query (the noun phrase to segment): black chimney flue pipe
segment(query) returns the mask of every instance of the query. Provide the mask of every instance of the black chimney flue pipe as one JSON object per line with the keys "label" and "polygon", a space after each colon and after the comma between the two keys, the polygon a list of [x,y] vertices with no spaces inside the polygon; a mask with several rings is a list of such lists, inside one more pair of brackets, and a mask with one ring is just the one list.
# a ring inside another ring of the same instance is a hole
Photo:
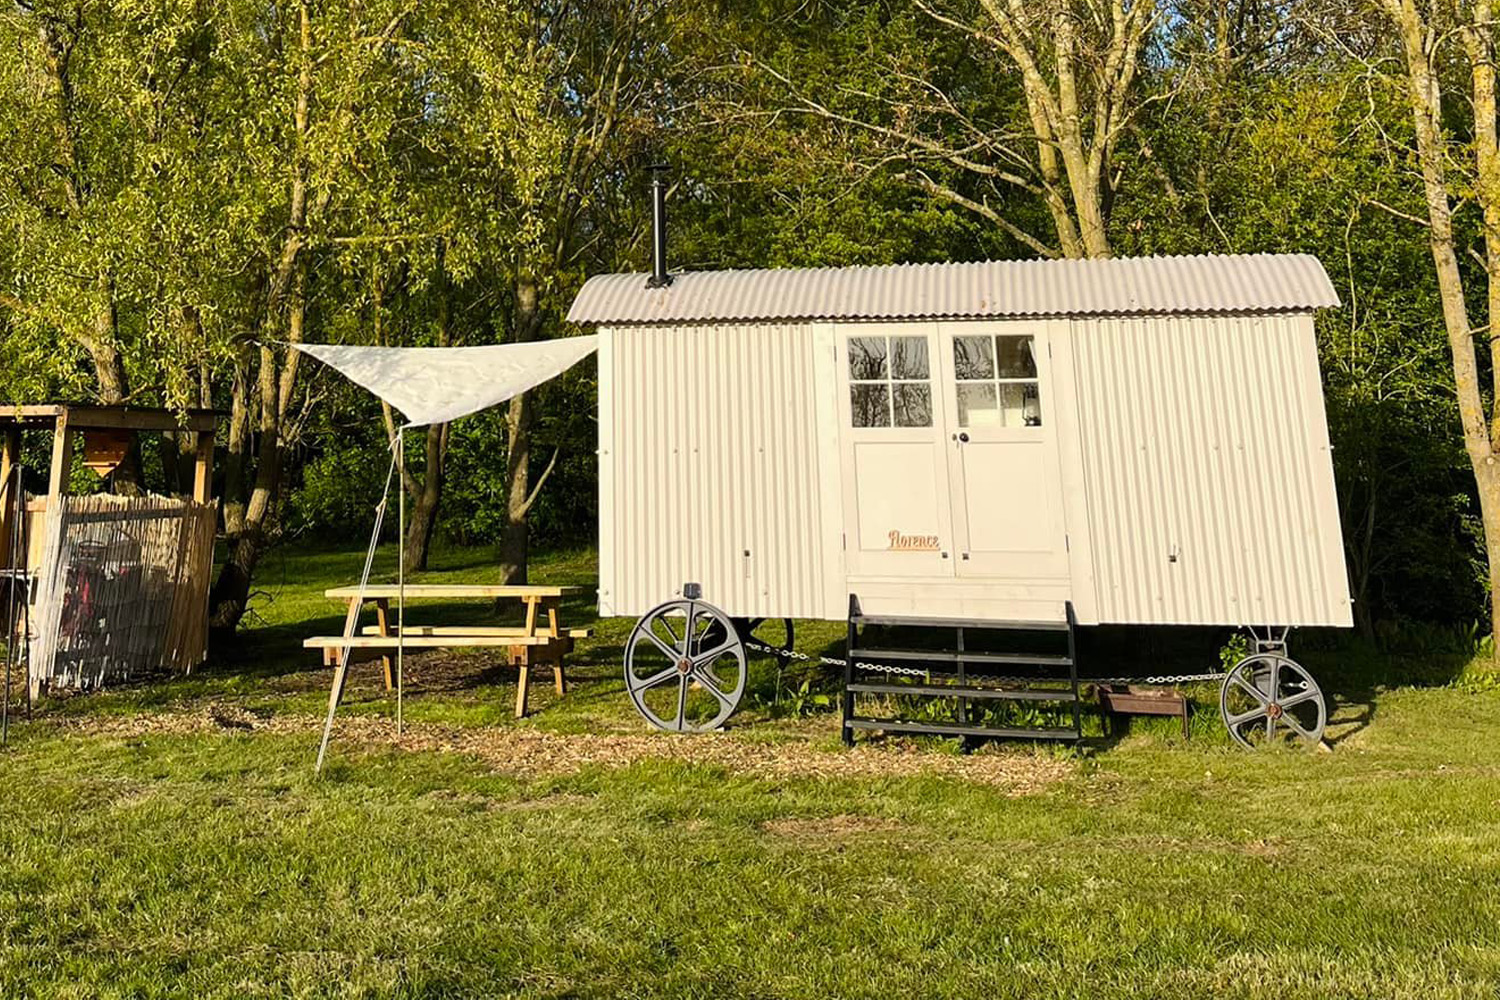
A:
{"label": "black chimney flue pipe", "polygon": [[653,271],[647,282],[647,287],[654,289],[669,286],[673,281],[668,269],[667,254],[667,221],[665,201],[666,191],[664,175],[670,167],[666,164],[659,164],[649,167],[652,177],[653,239]]}

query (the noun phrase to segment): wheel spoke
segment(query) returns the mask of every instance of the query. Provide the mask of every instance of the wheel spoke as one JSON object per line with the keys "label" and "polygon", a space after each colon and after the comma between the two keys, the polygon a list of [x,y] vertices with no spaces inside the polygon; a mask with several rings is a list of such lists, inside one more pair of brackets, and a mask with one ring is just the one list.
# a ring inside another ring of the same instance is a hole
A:
{"label": "wheel spoke", "polygon": [[1244,676],[1236,672],[1231,679],[1236,685],[1254,697],[1263,708],[1269,705],[1269,700],[1257,687],[1245,680]]}
{"label": "wheel spoke", "polygon": [[1278,704],[1284,709],[1318,698],[1319,692],[1315,689],[1310,687],[1282,701]]}
{"label": "wheel spoke", "polygon": [[705,670],[694,670],[693,677],[722,704],[726,707],[730,707],[733,703],[726,693],[721,688],[717,680]]}
{"label": "wheel spoke", "polygon": [[694,639],[694,631],[697,615],[696,605],[689,601],[682,644],[681,655],[690,659],[692,658],[692,646]]}
{"label": "wheel spoke", "polygon": [[680,642],[676,634],[671,627],[669,618],[663,613],[653,620],[659,622],[666,631],[671,640],[671,644],[673,648],[671,651],[675,658],[676,648]]}
{"label": "wheel spoke", "polygon": [[695,668],[705,666],[725,653],[739,645],[739,638],[735,635],[718,646],[706,652],[701,652],[693,658],[693,664]]}
{"label": "wheel spoke", "polygon": [[1236,727],[1246,722],[1259,718],[1265,714],[1265,707],[1260,707],[1238,715],[1232,716],[1226,721],[1229,727]]}
{"label": "wheel spoke", "polygon": [[1275,718],[1268,713],[1266,716],[1266,736],[1268,743],[1274,739],[1275,731]]}
{"label": "wheel spoke", "polygon": [[1314,737],[1312,732],[1304,728],[1293,716],[1283,714],[1281,721],[1301,737],[1311,741]]}
{"label": "wheel spoke", "polygon": [[641,681],[633,681],[630,688],[637,692],[643,692],[659,685],[679,672],[676,665],[671,665]]}
{"label": "wheel spoke", "polygon": [[648,626],[643,633],[662,653],[675,662],[682,654],[675,648],[676,640],[673,636],[674,644],[670,646],[655,634],[654,630]]}
{"label": "wheel spoke", "polygon": [[676,731],[684,731],[686,722],[686,704],[690,677],[686,674],[682,674],[680,680],[678,704],[676,722]]}
{"label": "wheel spoke", "polygon": [[1278,700],[1279,696],[1279,687],[1281,660],[1279,657],[1272,657],[1271,659],[1269,683],[1268,688],[1269,696],[1269,700],[1273,702]]}

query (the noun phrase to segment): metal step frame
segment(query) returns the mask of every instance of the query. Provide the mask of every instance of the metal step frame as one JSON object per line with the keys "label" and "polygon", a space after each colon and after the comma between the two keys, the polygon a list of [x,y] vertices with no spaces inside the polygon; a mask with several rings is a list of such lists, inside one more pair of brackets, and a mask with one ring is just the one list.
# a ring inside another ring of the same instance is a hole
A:
{"label": "metal step frame", "polygon": [[[857,730],[959,737],[966,742],[986,738],[1080,741],[1082,737],[1075,613],[1071,601],[1065,604],[1065,622],[1013,622],[862,615],[858,595],[850,594],[841,710],[843,743],[853,747]],[[969,715],[970,700],[1046,702],[1071,705],[1072,727],[1002,727],[971,724]],[[876,718],[856,715],[856,696],[860,694],[882,694],[957,700],[956,721],[937,722]],[[991,632],[1053,632],[1066,634],[1066,653],[997,652],[965,650],[965,630]],[[862,628],[868,625],[954,630],[953,649],[927,651],[863,645]],[[953,665],[953,683],[903,684],[865,678],[870,669],[860,665],[887,662]],[[1043,672],[1025,678],[1023,687],[998,687],[972,683],[967,669],[969,664],[1034,668]],[[1039,689],[1036,684],[1059,685]]]}

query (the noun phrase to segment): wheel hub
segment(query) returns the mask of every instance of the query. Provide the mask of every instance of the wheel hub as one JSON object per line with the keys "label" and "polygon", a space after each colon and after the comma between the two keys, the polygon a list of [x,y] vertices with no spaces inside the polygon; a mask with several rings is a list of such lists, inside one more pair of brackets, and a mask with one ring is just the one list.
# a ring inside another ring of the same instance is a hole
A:
{"label": "wheel hub", "polygon": [[1266,711],[1267,716],[1273,719],[1280,719],[1283,715],[1283,709],[1278,703],[1272,702],[1267,706]]}
{"label": "wheel hub", "polygon": [[684,674],[690,673],[692,669],[692,662],[687,656],[679,659],[676,666],[679,673]]}

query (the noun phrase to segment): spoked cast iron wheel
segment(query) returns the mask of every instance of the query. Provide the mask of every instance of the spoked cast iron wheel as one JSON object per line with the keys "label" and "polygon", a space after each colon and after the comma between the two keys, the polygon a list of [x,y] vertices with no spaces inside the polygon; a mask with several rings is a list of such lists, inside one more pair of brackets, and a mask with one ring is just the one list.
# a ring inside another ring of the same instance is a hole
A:
{"label": "spoked cast iron wheel", "polygon": [[1326,722],[1326,705],[1320,689],[1310,674],[1292,659],[1272,653],[1258,653],[1241,660],[1226,676],[1221,689],[1221,713],[1230,734],[1240,745],[1252,748],[1300,740],[1314,746],[1321,740]]}
{"label": "spoked cast iron wheel", "polygon": [[642,616],[632,632],[625,650],[625,680],[630,697],[641,715],[656,728],[679,732],[704,732],[719,728],[739,707],[747,680],[745,647],[738,631],[723,612],[704,601],[685,599],[664,603]]}

